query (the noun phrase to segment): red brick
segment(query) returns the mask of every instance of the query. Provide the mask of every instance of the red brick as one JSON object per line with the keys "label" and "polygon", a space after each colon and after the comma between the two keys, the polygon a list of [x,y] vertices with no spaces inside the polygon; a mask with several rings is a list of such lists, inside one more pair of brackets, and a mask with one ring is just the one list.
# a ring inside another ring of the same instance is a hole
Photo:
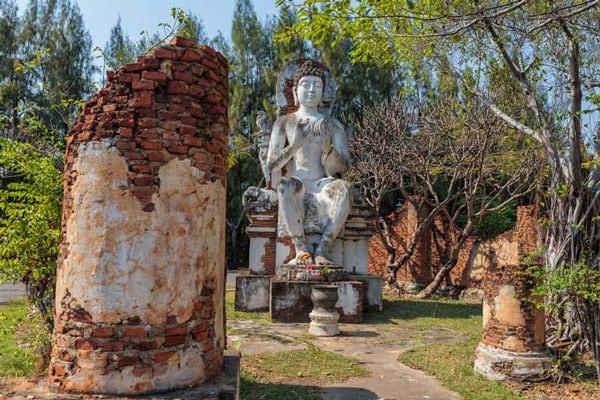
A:
{"label": "red brick", "polygon": [[137,152],[125,152],[123,156],[129,160],[143,160],[145,159],[144,154]]}
{"label": "red brick", "polygon": [[176,113],[171,111],[160,111],[159,114],[160,119],[164,121],[178,121],[179,117],[180,116]]}
{"label": "red brick", "polygon": [[192,333],[198,333],[206,331],[208,331],[209,324],[208,321],[204,321],[194,326],[190,331]]}
{"label": "red brick", "polygon": [[171,153],[177,154],[181,154],[186,155],[188,152],[189,148],[188,146],[178,145],[174,145],[176,146],[172,146],[168,147],[168,151]]}
{"label": "red brick", "polygon": [[202,98],[204,96],[205,92],[202,88],[196,85],[191,85],[189,89],[189,93],[194,96],[198,98]]}
{"label": "red brick", "polygon": [[182,47],[194,47],[196,46],[196,42],[192,39],[187,38],[180,36],[176,36],[170,40],[170,44]]}
{"label": "red brick", "polygon": [[106,73],[107,79],[109,82],[113,80],[115,78],[116,72],[114,71],[107,71]]}
{"label": "red brick", "polygon": [[181,123],[185,125],[190,125],[188,126],[194,127],[196,126],[198,121],[196,118],[186,116],[181,118]]}
{"label": "red brick", "polygon": [[193,64],[191,68],[192,73],[193,73],[201,77],[206,70],[203,66],[197,64]]}
{"label": "red brick", "polygon": [[174,71],[179,71],[179,72],[187,70],[188,64],[189,63],[183,62],[172,62],[171,66],[171,70]]}
{"label": "red brick", "polygon": [[207,58],[203,58],[200,62],[207,67],[214,70],[215,69],[219,66],[213,61]]}
{"label": "red brick", "polygon": [[116,111],[117,107],[117,105],[115,104],[111,104],[103,106],[103,112],[107,112]]}
{"label": "red brick", "polygon": [[165,129],[166,130],[171,130],[175,131],[177,128],[177,123],[174,121],[166,121],[161,124],[161,128]]}
{"label": "red brick", "polygon": [[151,129],[142,129],[138,136],[141,138],[150,139],[155,139],[159,138],[159,133]]}
{"label": "red brick", "polygon": [[174,336],[183,335],[187,334],[187,326],[184,325],[171,328],[165,330],[165,336]]}
{"label": "red brick", "polygon": [[112,327],[95,327],[92,332],[92,336],[94,337],[98,337],[105,338],[112,337],[114,333],[114,328]]}
{"label": "red brick", "polygon": [[180,335],[176,336],[167,336],[163,344],[164,347],[174,346],[185,343],[185,341],[186,335]]}
{"label": "red brick", "polygon": [[157,122],[156,119],[150,118],[140,118],[138,121],[138,126],[141,128],[152,128],[157,126]]}
{"label": "red brick", "polygon": [[176,80],[182,81],[187,83],[191,83],[192,82],[196,79],[192,74],[184,72],[177,71],[173,71],[173,79]]}
{"label": "red brick", "polygon": [[65,374],[65,370],[62,366],[58,365],[54,365],[56,366],[53,366],[52,373],[53,376],[64,376]]}
{"label": "red brick", "polygon": [[199,48],[200,49],[207,54],[212,57],[217,57],[217,55],[216,51],[212,48],[206,45],[200,45]]}
{"label": "red brick", "polygon": [[157,188],[150,186],[151,187],[146,186],[148,187],[136,187],[136,188],[132,190],[133,194],[139,199],[147,201],[151,199],[153,195],[153,194],[157,192]]}
{"label": "red brick", "polygon": [[212,350],[214,346],[213,347],[213,343],[209,341],[203,344],[203,351],[206,352]]}
{"label": "red brick", "polygon": [[130,72],[137,72],[142,70],[142,64],[140,63],[131,63],[125,65],[125,71]]}
{"label": "red brick", "polygon": [[203,341],[207,339],[208,339],[208,331],[203,331],[205,332],[200,332],[195,334],[194,337],[196,341]]}
{"label": "red brick", "polygon": [[138,82],[133,82],[132,87],[134,91],[143,90],[154,90],[155,86],[155,82],[153,81],[136,81]]}
{"label": "red brick", "polygon": [[190,61],[192,62],[197,61],[201,61],[204,57],[200,54],[194,49],[187,49],[183,54],[181,58],[179,58],[183,61]]}
{"label": "red brick", "polygon": [[194,136],[196,134],[196,130],[194,127],[188,126],[180,126],[178,129],[179,133],[182,135],[190,135]]}
{"label": "red brick", "polygon": [[122,341],[112,341],[105,343],[102,348],[102,351],[106,352],[119,351],[123,351],[125,347],[125,343]]}
{"label": "red brick", "polygon": [[154,341],[144,341],[142,342],[134,343],[133,346],[136,349],[142,351],[156,350],[158,347],[157,343]]}
{"label": "red brick", "polygon": [[220,95],[212,94],[210,95],[205,97],[204,100],[206,102],[212,104],[218,104],[220,103],[222,99]]}
{"label": "red brick", "polygon": [[211,82],[205,79],[198,79],[197,84],[206,88],[210,88],[216,85],[215,84],[214,82]]}
{"label": "red brick", "polygon": [[208,163],[210,159],[210,155],[205,153],[206,152],[198,152],[193,155],[193,157],[194,159],[201,162],[206,163]]}
{"label": "red brick", "polygon": [[161,136],[166,140],[171,140],[178,141],[180,140],[180,136],[178,134],[170,132],[166,132]]}
{"label": "red brick", "polygon": [[75,342],[75,346],[77,350],[94,350],[99,346],[94,341],[83,339],[79,339]]}
{"label": "red brick", "polygon": [[132,128],[135,127],[135,119],[133,118],[128,118],[126,119],[118,119],[117,122],[118,123],[120,127]]}
{"label": "red brick", "polygon": [[155,178],[152,176],[144,176],[140,177],[136,177],[134,180],[134,184],[138,186],[146,186],[151,185],[155,183]]}
{"label": "red brick", "polygon": [[63,361],[68,362],[72,361],[74,357],[67,351],[62,351],[59,356],[59,359]]}
{"label": "red brick", "polygon": [[191,136],[185,136],[182,144],[192,146],[199,147],[203,146],[204,142],[203,139]]}
{"label": "red brick", "polygon": [[175,315],[168,315],[167,318],[167,324],[176,324],[177,322],[177,316]]}
{"label": "red brick", "polygon": [[164,72],[156,71],[145,71],[143,72],[142,73],[142,78],[145,79],[151,80],[163,83],[167,81],[168,77],[167,76]]}
{"label": "red brick", "polygon": [[160,66],[160,62],[156,59],[150,56],[139,56],[137,60],[138,63],[142,62],[142,66],[144,70],[155,70],[159,68]]}
{"label": "red brick", "polygon": [[172,350],[170,351],[154,354],[154,361],[157,363],[159,363],[167,360],[176,353]]}
{"label": "red brick", "polygon": [[141,108],[148,108],[152,106],[153,102],[153,97],[152,92],[146,91],[140,91],[134,93],[134,102],[133,100],[134,107]]}
{"label": "red brick", "polygon": [[121,150],[134,150],[136,146],[135,143],[136,142],[122,141],[117,141],[115,145],[115,147],[116,147]]}
{"label": "red brick", "polygon": [[147,159],[150,161],[166,161],[166,157],[164,153],[160,152],[153,152],[147,154]]}
{"label": "red brick", "polygon": [[138,165],[133,165],[130,167],[133,172],[144,174],[152,174],[154,173],[154,169],[151,165],[145,164],[136,164]]}
{"label": "red brick", "polygon": [[120,135],[125,138],[132,138],[133,136],[133,129],[129,128],[122,128],[124,127],[118,129],[119,136]]}
{"label": "red brick", "polygon": [[174,60],[178,58],[178,56],[177,51],[160,47],[155,49],[153,54],[155,58],[160,59],[169,59]]}
{"label": "red brick", "polygon": [[220,150],[219,147],[211,143],[207,143],[206,147],[209,152],[215,154],[219,154]]}
{"label": "red brick", "polygon": [[210,114],[223,114],[227,111],[225,107],[221,105],[215,105],[207,112]]}
{"label": "red brick", "polygon": [[167,88],[167,93],[176,95],[187,94],[189,90],[188,86],[187,84],[183,82],[173,81],[174,82],[170,82]]}
{"label": "red brick", "polygon": [[119,73],[118,76],[118,81],[122,83],[128,83],[138,81],[140,78],[139,74],[135,73]]}
{"label": "red brick", "polygon": [[147,337],[148,333],[146,329],[142,327],[131,327],[125,329],[125,336],[128,337]]}
{"label": "red brick", "polygon": [[163,148],[163,144],[160,142],[154,142],[142,141],[140,144],[141,148],[144,150],[159,150]]}
{"label": "red brick", "polygon": [[118,358],[117,365],[120,367],[128,366],[137,364],[141,362],[139,356],[121,356]]}

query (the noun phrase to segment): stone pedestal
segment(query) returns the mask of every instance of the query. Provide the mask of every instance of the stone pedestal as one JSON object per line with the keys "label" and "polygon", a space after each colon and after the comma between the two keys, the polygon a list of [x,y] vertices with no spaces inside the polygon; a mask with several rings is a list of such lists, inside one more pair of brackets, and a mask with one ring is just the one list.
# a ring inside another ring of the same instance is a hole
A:
{"label": "stone pedestal", "polygon": [[269,311],[270,293],[270,282],[272,275],[258,275],[247,272],[245,273],[238,273],[236,276],[235,301],[235,310],[240,311]]}
{"label": "stone pedestal", "polygon": [[[323,282],[299,281],[280,281],[272,278],[271,283],[270,315],[273,320],[279,322],[295,322],[310,323],[309,314],[313,308],[313,304],[311,298],[311,291],[314,286],[323,285]],[[352,281],[332,282],[331,284],[338,286],[338,300],[335,307],[340,315],[340,322],[351,323],[358,323],[362,321],[363,315],[363,306],[364,286],[362,282]]]}
{"label": "stone pedestal", "polygon": [[337,286],[333,285],[319,285],[312,287],[311,297],[314,307],[309,315],[310,319],[309,333],[318,336],[335,336],[341,334],[338,327],[339,315],[335,308],[338,298]]}
{"label": "stone pedestal", "polygon": [[[484,280],[483,321],[483,337],[476,354],[475,370],[492,380],[537,380],[550,366],[548,357],[544,355],[545,341],[544,311],[535,307],[531,300],[531,280],[527,273],[527,266],[519,264],[515,265],[500,265],[490,268],[486,273]],[[519,236],[519,252],[517,260],[535,249],[537,236],[536,217],[531,208],[519,207],[516,231]]]}
{"label": "stone pedestal", "polygon": [[224,330],[224,289],[225,219],[227,132],[227,61],[212,49],[179,37],[169,45],[157,48],[153,54],[108,74],[108,85],[89,100],[67,138],[61,251],[58,263],[52,357],[49,368],[49,382],[62,390],[120,395],[164,391],[199,384],[220,376],[223,367]]}

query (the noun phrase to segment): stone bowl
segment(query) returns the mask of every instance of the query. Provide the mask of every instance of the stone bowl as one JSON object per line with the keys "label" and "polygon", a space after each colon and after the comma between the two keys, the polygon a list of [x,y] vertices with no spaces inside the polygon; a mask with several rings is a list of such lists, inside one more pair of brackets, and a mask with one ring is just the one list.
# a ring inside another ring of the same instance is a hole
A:
{"label": "stone bowl", "polygon": [[334,285],[317,285],[312,288],[311,295],[311,299],[316,310],[320,309],[327,310],[335,310],[335,305],[338,300],[338,287]]}

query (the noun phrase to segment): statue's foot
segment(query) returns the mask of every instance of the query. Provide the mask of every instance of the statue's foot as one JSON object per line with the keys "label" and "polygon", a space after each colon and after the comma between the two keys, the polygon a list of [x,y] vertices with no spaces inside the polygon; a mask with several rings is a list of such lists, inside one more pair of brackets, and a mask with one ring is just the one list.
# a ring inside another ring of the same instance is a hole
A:
{"label": "statue's foot", "polygon": [[333,265],[334,263],[330,260],[323,256],[317,255],[315,258],[315,264],[318,265]]}
{"label": "statue's foot", "polygon": [[312,257],[309,252],[299,251],[294,259],[290,260],[288,264],[297,265],[302,265],[311,264],[314,262]]}

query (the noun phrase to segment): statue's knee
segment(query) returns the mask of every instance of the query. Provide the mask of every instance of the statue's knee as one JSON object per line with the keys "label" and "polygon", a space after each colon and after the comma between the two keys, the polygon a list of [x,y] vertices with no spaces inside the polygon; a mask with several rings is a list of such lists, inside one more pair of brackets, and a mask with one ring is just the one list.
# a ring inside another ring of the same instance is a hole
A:
{"label": "statue's knee", "polygon": [[286,196],[290,196],[296,194],[301,193],[303,187],[302,182],[298,179],[294,177],[282,177],[277,186],[277,190],[280,195]]}
{"label": "statue's knee", "polygon": [[326,189],[326,193],[329,198],[346,199],[351,199],[353,188],[351,183],[347,181],[339,179],[341,180],[336,180],[332,182],[328,185]]}

